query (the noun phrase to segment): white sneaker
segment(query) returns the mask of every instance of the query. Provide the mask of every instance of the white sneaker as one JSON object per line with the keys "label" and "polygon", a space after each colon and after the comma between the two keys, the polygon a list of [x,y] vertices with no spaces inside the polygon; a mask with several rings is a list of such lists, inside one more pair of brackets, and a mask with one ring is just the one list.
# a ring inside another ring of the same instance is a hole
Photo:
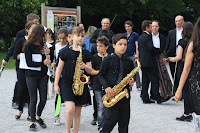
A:
{"label": "white sneaker", "polygon": [[60,118],[55,118],[54,125],[59,126],[61,125],[60,120]]}

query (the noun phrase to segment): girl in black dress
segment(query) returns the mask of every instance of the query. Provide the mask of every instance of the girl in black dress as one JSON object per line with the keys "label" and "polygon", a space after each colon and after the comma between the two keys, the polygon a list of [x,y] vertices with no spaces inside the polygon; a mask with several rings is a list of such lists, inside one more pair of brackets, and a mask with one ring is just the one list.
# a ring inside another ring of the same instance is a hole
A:
{"label": "girl in black dress", "polygon": [[[61,92],[63,99],[65,103],[66,111],[65,121],[66,127],[66,133],[70,133],[70,128],[72,124],[72,120],[73,122],[73,133],[78,133],[78,131],[80,123],[81,112],[82,106],[90,105],[91,103],[90,95],[89,90],[86,84],[84,86],[83,94],[80,96],[74,94],[72,88],[74,72],[75,72],[76,61],[78,56],[79,56],[79,49],[78,45],[82,46],[84,38],[84,33],[85,35],[84,29],[83,29],[79,27],[73,29],[72,37],[73,39],[73,45],[70,47],[66,47],[60,50],[59,55],[59,63],[56,71],[56,75],[54,84],[54,88],[57,93]],[[88,50],[82,49],[82,63],[80,64],[80,68],[85,70],[85,71],[89,73],[91,69],[91,63],[90,54]],[[62,74],[61,87],[60,89],[58,84],[61,76]]]}
{"label": "girl in black dress", "polygon": [[[193,24],[190,22],[186,22],[181,26],[183,27],[182,36],[183,38],[179,40],[178,45],[178,49],[176,57],[168,57],[168,59],[167,60],[171,61],[169,62],[174,62],[178,61],[177,72],[177,76],[178,82],[179,82],[184,65],[184,61],[182,60],[184,52],[185,49],[192,35],[193,28]],[[192,119],[193,107],[191,103],[191,97],[189,89],[188,82],[186,82],[184,86],[183,92],[184,102],[184,113],[181,117],[177,117],[176,120],[182,121],[186,121],[190,122]]]}
{"label": "girl in black dress", "polygon": [[[188,78],[189,85],[189,89],[191,94],[192,99],[192,103],[194,107],[194,111],[193,115],[194,123],[196,128],[196,132],[199,133],[200,133],[200,93],[200,48],[199,50],[200,46],[200,19],[199,17],[193,29],[192,37],[191,38],[191,42],[190,42],[186,52],[185,59],[185,61],[183,71],[180,80],[178,88],[176,92],[175,97],[176,102],[177,102],[181,99],[182,95],[182,90],[187,79]],[[189,78],[188,76],[189,74]]]}
{"label": "girl in black dress", "polygon": [[[17,114],[15,116],[16,119],[18,119],[20,118],[22,113],[23,113],[23,106],[25,102],[26,97],[27,99],[28,104],[29,106],[30,99],[27,86],[26,83],[25,73],[25,69],[23,69],[19,68],[20,60],[20,53],[24,53],[24,51],[22,49],[25,42],[28,38],[28,37],[31,33],[32,29],[36,26],[37,26],[37,23],[32,21],[31,21],[27,23],[26,23],[25,27],[26,31],[26,35],[18,40],[15,47],[14,55],[13,56],[15,60],[16,58],[16,67],[18,79],[18,84],[19,88],[18,89],[18,93],[19,105]],[[27,120],[30,120],[30,113],[28,110],[28,116]]]}
{"label": "girl in black dress", "polygon": [[[41,25],[37,25],[32,31],[27,40],[24,47],[25,47],[25,56],[27,65],[30,69],[27,69],[25,74],[26,76],[26,81],[30,96],[30,105],[29,109],[31,117],[31,124],[29,130],[32,131],[36,131],[36,127],[35,122],[39,123],[39,124],[42,128],[46,128],[47,127],[43,120],[40,118],[43,110],[46,103],[47,97],[47,67],[46,65],[51,63],[51,59],[46,59],[44,47],[44,33],[45,35],[44,27]],[[36,114],[37,94],[37,88],[39,91],[39,97],[40,101],[37,108],[37,112]]]}

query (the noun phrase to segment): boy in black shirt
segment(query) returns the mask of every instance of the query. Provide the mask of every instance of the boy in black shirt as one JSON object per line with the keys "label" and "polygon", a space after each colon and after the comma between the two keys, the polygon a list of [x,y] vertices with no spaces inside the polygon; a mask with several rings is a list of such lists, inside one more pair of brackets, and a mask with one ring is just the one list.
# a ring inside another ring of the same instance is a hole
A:
{"label": "boy in black shirt", "polygon": [[109,43],[109,39],[107,37],[103,36],[97,38],[97,49],[98,53],[94,54],[92,60],[92,68],[95,70],[90,74],[94,75],[93,78],[92,86],[94,94],[95,99],[97,104],[98,105],[94,106],[94,109],[97,113],[97,118],[99,129],[101,126],[101,124],[104,120],[104,116],[103,111],[104,113],[104,107],[102,99],[102,86],[99,82],[97,76],[98,73],[103,59],[108,55],[107,51]]}
{"label": "boy in black shirt", "polygon": [[[127,57],[124,56],[127,46],[127,37],[123,34],[120,33],[113,36],[112,40],[113,44],[113,48],[115,49],[113,54],[109,55],[103,60],[98,76],[99,81],[105,90],[106,94],[109,96],[113,96],[114,92],[112,88],[113,87],[121,82],[121,80],[125,77],[134,69],[134,65],[131,59]],[[105,108],[105,119],[103,124],[99,131],[101,133],[110,133],[116,124],[117,122],[119,126],[119,129],[118,127],[119,133],[128,133],[128,128],[130,116],[130,98],[128,98],[128,99],[124,97],[118,102],[113,106],[108,108]],[[130,96],[130,92],[129,85],[133,87],[134,81],[135,80],[131,79],[126,87],[123,87],[128,89],[129,96]]]}

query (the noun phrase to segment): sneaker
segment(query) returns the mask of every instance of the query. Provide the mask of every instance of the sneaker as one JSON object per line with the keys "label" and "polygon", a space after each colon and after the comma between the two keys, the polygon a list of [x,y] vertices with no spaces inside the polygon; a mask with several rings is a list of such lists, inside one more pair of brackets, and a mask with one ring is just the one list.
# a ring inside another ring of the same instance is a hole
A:
{"label": "sneaker", "polygon": [[54,125],[59,126],[61,125],[59,116],[58,118],[55,118]]}
{"label": "sneaker", "polygon": [[97,120],[98,119],[94,118],[91,123],[91,125],[97,125]]}
{"label": "sneaker", "polygon": [[32,123],[29,128],[29,131],[36,131],[37,129],[37,125],[36,127],[35,123]]}
{"label": "sneaker", "polygon": [[181,117],[177,117],[176,120],[180,121],[184,121],[191,122],[193,118],[192,115],[188,116],[186,116],[182,115]]}
{"label": "sneaker", "polygon": [[43,120],[40,118],[41,119],[36,119],[36,121],[42,128],[46,128],[47,127]]}

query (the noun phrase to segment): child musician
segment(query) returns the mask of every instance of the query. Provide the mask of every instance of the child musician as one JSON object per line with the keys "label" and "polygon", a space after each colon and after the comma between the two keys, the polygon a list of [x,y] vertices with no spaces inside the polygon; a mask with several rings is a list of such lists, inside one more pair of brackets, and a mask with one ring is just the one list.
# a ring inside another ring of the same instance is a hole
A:
{"label": "child musician", "polygon": [[[114,53],[105,57],[100,68],[98,76],[99,81],[103,87],[104,90],[105,88],[106,95],[111,96],[115,95],[114,94],[112,87],[120,83],[123,78],[127,76],[134,68],[134,66],[133,61],[129,58],[124,56],[127,46],[127,38],[124,34],[120,33],[113,36],[112,40],[114,51]],[[130,116],[130,98],[128,98],[124,97],[113,106],[109,108],[105,107],[105,116],[104,123],[102,123],[102,127],[99,130],[100,133],[110,133],[116,124],[118,123],[119,128],[118,126],[119,133],[128,133],[128,128]],[[130,96],[130,92],[129,85],[133,87],[134,81],[135,80],[131,79],[127,82],[130,84],[125,87],[123,87],[128,89],[129,96]]]}
{"label": "child musician", "polygon": [[[50,48],[51,61],[53,62],[52,64],[50,65],[54,68],[56,68],[56,64],[57,58],[58,60],[58,54],[61,49],[65,47],[66,47],[67,43],[67,32],[68,32],[66,28],[60,28],[58,31],[58,36],[59,42],[55,44],[55,45]],[[55,117],[54,125],[59,126],[60,124],[60,113],[59,115]],[[56,108],[58,96],[58,94],[56,95],[55,104],[55,108]],[[62,95],[61,93],[61,99],[63,104],[63,102]],[[52,61],[56,61],[54,62]]]}
{"label": "child musician", "polygon": [[[19,86],[18,90],[18,94],[19,106],[17,114],[15,116],[16,119],[20,119],[21,115],[23,112],[23,106],[25,102],[25,101],[27,97],[28,105],[29,107],[30,99],[26,82],[25,71],[25,69],[23,69],[19,68],[20,60],[20,53],[24,53],[23,48],[23,46],[25,42],[28,38],[28,37],[31,33],[32,29],[37,26],[37,23],[33,21],[28,21],[30,22],[26,23],[25,27],[26,31],[26,35],[25,36],[20,38],[17,42],[15,46],[14,56],[13,54],[14,59],[16,59],[16,67],[18,79],[18,86]],[[27,120],[30,120],[30,113],[28,109],[28,115]]]}
{"label": "child musician", "polygon": [[[45,35],[44,27],[41,25],[37,25],[32,31],[28,38],[28,39],[25,44],[25,56],[28,68],[29,67],[33,67],[28,70],[26,70],[26,81],[30,96],[30,105],[29,109],[31,117],[31,124],[29,130],[32,131],[36,131],[36,126],[35,122],[39,123],[39,124],[42,128],[46,128],[47,127],[43,120],[40,118],[42,114],[42,112],[45,106],[47,98],[47,67],[46,65],[51,63],[51,59],[46,59],[45,55],[44,44],[44,33]],[[37,88],[39,91],[39,95],[40,101],[37,108],[37,112],[36,114],[37,94]]]}
{"label": "child musician", "polygon": [[98,53],[94,55],[93,54],[92,63],[92,69],[93,67],[94,71],[92,71],[91,75],[95,75],[93,77],[93,83],[92,81],[93,85],[93,90],[95,97],[95,98],[97,105],[97,122],[100,129],[102,124],[101,124],[104,120],[104,107],[102,99],[102,87],[98,80],[97,75],[99,71],[102,61],[108,54],[106,51],[108,49],[109,41],[107,37],[103,36],[102,37],[98,37],[97,40],[97,49]]}
{"label": "child musician", "polygon": [[[54,88],[57,93],[61,92],[63,100],[64,100],[66,109],[65,126],[66,124],[66,133],[70,133],[70,129],[73,121],[73,133],[78,133],[80,123],[81,113],[82,106],[90,105],[91,104],[91,100],[89,90],[86,84],[84,86],[83,93],[81,96],[77,95],[74,94],[72,89],[73,79],[74,74],[76,65],[80,65],[80,69],[85,69],[86,72],[89,72],[88,68],[90,67],[91,69],[91,63],[90,54],[88,50],[82,49],[82,61],[80,64],[76,64],[77,56],[78,58],[80,53],[80,49],[78,46],[82,47],[85,32],[83,31],[85,30],[80,27],[78,27],[73,29],[72,37],[73,39],[73,45],[70,47],[66,47],[62,49],[59,53],[59,61],[58,66],[56,71],[56,75],[54,84]],[[62,73],[61,87],[60,88],[58,84]]]}

